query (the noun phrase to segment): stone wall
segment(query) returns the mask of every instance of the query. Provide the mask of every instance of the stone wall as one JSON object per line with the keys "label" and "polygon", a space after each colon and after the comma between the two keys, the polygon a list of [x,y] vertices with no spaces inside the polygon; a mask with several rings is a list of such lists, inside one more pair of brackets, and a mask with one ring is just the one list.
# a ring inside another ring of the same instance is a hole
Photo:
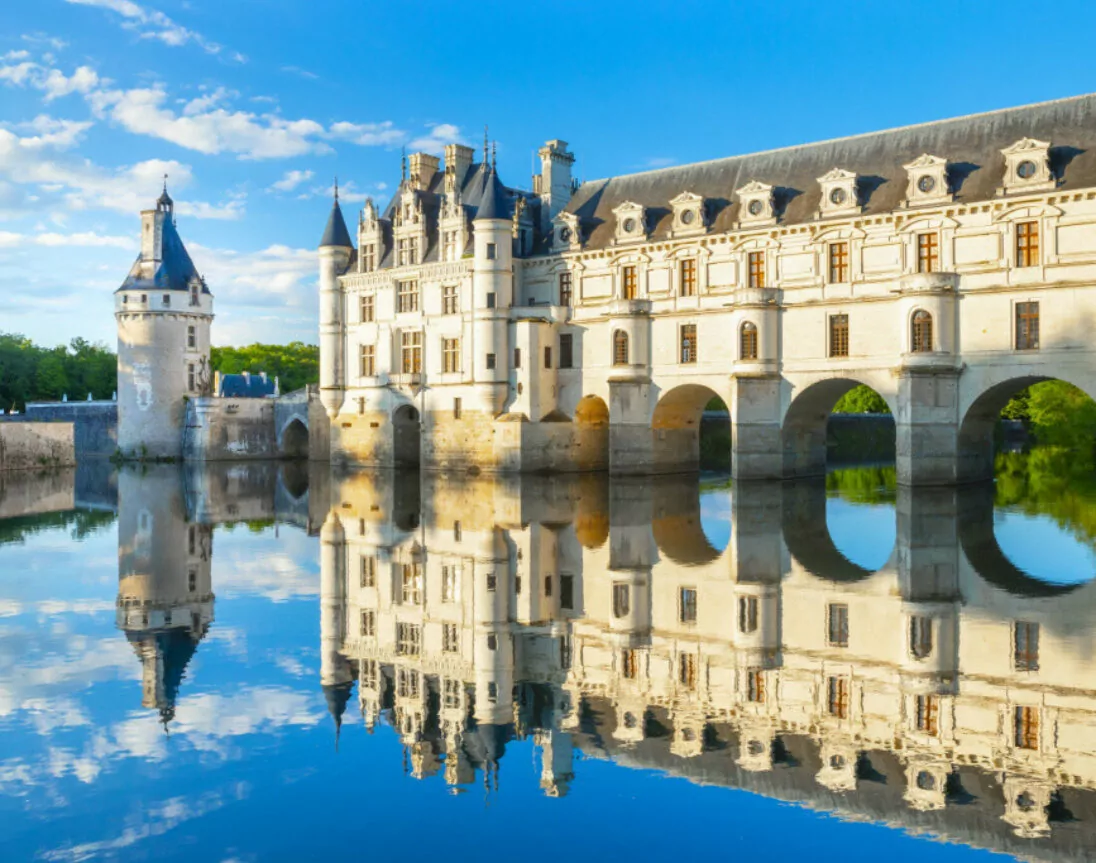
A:
{"label": "stone wall", "polygon": [[76,460],[74,425],[69,423],[5,422],[0,424],[0,471],[13,470],[37,470],[46,468],[75,466]]}
{"label": "stone wall", "polygon": [[274,399],[233,399],[213,397],[197,397],[187,401],[183,454],[187,461],[215,461],[277,458],[279,454],[274,424]]}
{"label": "stone wall", "polygon": [[75,470],[70,467],[47,472],[31,471],[20,471],[0,472],[0,519],[4,519],[48,513],[69,511],[76,507],[75,488]]}
{"label": "stone wall", "polygon": [[84,402],[28,403],[24,417],[25,421],[38,422],[55,422],[72,423],[74,427],[74,444],[77,457],[94,456],[110,457],[118,450],[118,404],[112,400]]}

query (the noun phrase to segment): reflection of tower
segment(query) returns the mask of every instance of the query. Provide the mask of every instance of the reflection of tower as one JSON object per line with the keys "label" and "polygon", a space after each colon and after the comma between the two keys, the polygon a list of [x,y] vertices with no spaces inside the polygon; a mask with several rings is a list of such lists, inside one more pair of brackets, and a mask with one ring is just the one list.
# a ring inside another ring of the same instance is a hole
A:
{"label": "reflection of tower", "polygon": [[142,706],[158,710],[165,724],[173,717],[177,695],[187,665],[212,621],[214,598],[211,585],[212,528],[188,521],[182,491],[181,475],[175,467],[152,467],[141,475],[124,470],[119,477],[119,587],[116,616],[118,627],[124,631],[142,663]]}
{"label": "reflection of tower", "polygon": [[321,530],[320,595],[321,683],[328,708],[335,721],[337,742],[343,714],[351,694],[353,674],[350,664],[340,651],[345,637],[346,597],[346,577],[344,566],[345,537],[341,521],[335,512],[330,512]]}

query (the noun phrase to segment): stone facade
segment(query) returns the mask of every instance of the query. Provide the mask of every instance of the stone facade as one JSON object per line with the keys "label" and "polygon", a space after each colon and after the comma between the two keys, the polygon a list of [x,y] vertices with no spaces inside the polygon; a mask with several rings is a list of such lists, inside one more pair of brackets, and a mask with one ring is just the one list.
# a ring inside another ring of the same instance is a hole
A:
{"label": "stone facade", "polygon": [[1096,694],[1090,677],[1094,584],[1054,586],[1031,579],[1008,562],[993,538],[993,496],[981,487],[899,489],[896,544],[887,562],[874,572],[841,556],[826,528],[824,484],[809,481],[736,485],[727,548],[716,548],[702,530],[697,483],[669,477],[608,482],[604,476],[456,480],[376,472],[337,482],[321,534],[321,682],[338,720],[355,683],[364,723],[389,726],[401,739],[412,775],[466,787],[496,772],[507,741],[532,736],[541,754],[541,788],[549,795],[565,794],[575,779],[574,750],[890,823],[1021,856],[1060,860],[1088,859],[1096,794]]}
{"label": "stone facade", "polygon": [[1096,97],[1088,96],[867,135],[576,184],[566,142],[548,141],[531,192],[503,186],[486,152],[479,163],[469,148],[450,144],[443,161],[417,153],[383,214],[367,201],[352,240],[336,200],[320,251],[321,396],[330,418],[332,459],[352,464],[502,471],[609,469],[622,475],[695,469],[702,408],[716,395],[728,406],[732,421],[732,469],[739,478],[795,477],[825,470],[825,421],[837,398],[860,383],[881,393],[896,417],[897,459],[902,483],[944,484],[991,475],[992,420],[1013,393],[1035,381],[1058,377],[1096,394],[1096,360],[1088,337],[1096,296]]}
{"label": "stone facade", "polygon": [[0,422],[0,472],[15,470],[40,470],[61,467],[70,467],[76,464],[76,454],[74,442],[74,427],[72,423],[56,422]]}

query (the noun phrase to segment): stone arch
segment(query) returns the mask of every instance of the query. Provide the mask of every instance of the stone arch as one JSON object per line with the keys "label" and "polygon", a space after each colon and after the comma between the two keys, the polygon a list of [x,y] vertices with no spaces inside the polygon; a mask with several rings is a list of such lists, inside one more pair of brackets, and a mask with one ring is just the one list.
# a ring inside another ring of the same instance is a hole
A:
{"label": "stone arch", "polygon": [[811,382],[793,394],[781,424],[781,441],[784,475],[788,477],[822,475],[826,472],[827,424],[834,407],[841,397],[859,385],[871,387],[886,401],[893,418],[895,407],[893,396],[874,385],[872,380],[849,377],[834,377]]}
{"label": "stone arch", "polygon": [[293,459],[308,459],[310,450],[309,431],[306,420],[299,416],[292,416],[284,425],[279,436],[278,445],[279,454],[282,458]]}
{"label": "stone arch", "polygon": [[610,410],[605,401],[597,395],[587,394],[579,400],[575,407],[574,418],[573,456],[575,465],[582,470],[602,470],[608,467],[609,458]]}
{"label": "stone arch", "polygon": [[596,428],[601,427],[607,427],[609,423],[609,408],[603,399],[595,395],[588,394],[579,400],[574,410],[574,421],[577,425]]}
{"label": "stone arch", "polygon": [[[652,412],[651,425],[656,463],[671,465],[677,470],[698,470],[701,459],[701,433],[706,405],[716,397],[726,405],[726,397],[706,385],[695,383],[684,383],[663,392]],[[729,460],[730,439],[728,415],[727,446]]]}
{"label": "stone arch", "polygon": [[393,460],[395,465],[401,467],[418,467],[420,463],[421,451],[421,432],[420,413],[414,405],[405,402],[396,407],[392,414],[393,436]]}

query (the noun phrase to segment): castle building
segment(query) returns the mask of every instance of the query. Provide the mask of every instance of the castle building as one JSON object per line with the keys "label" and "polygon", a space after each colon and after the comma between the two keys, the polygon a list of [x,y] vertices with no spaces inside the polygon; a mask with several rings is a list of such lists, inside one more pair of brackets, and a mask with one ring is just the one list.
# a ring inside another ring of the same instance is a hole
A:
{"label": "castle building", "polygon": [[321,399],[330,423],[332,459],[355,465],[523,471],[609,470],[622,475],[695,469],[703,407],[717,395],[731,412],[733,471],[742,479],[815,474],[825,469],[825,419],[840,396],[860,383],[879,391],[896,418],[898,469],[903,484],[940,484],[992,475],[992,422],[1010,396],[1035,380],[1059,377],[1096,394],[1096,355],[1080,319],[1096,304],[1096,97],[1092,95],[812,144],[579,183],[571,176],[575,156],[560,139],[539,149],[540,169],[528,191],[504,183],[493,160],[457,143],[446,146],[443,159],[419,152],[406,159],[398,189],[382,212],[367,200],[352,237],[336,199],[320,244]]}
{"label": "castle building", "polygon": [[173,201],[165,187],[154,208],[141,213],[141,252],[124,282],[115,293],[115,313],[118,335],[118,449],[126,457],[179,459],[183,454],[183,426],[187,398],[207,393],[211,383],[210,352],[210,329],[213,318],[213,297],[203,278],[199,275],[176,229]]}

